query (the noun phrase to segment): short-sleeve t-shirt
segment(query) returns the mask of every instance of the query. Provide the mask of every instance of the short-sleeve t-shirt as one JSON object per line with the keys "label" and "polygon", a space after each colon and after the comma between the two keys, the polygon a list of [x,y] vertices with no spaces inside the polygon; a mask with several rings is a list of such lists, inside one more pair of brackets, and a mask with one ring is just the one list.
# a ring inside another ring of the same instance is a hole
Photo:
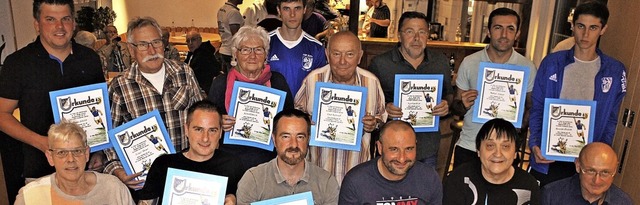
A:
{"label": "short-sleeve t-shirt", "polygon": [[227,55],[231,55],[231,40],[233,35],[230,29],[230,25],[235,24],[239,24],[241,27],[244,23],[244,20],[240,12],[238,7],[228,2],[226,2],[220,9],[217,14],[219,32],[221,36],[222,42],[219,53]]}

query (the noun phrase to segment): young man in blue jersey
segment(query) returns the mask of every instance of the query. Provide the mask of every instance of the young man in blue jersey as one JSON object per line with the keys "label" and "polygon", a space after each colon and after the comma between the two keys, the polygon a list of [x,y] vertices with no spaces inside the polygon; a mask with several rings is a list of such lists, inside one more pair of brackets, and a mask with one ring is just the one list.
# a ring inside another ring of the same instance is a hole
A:
{"label": "young man in blue jersey", "polygon": [[278,13],[282,21],[282,26],[277,29],[270,32],[270,52],[267,59],[271,67],[271,70],[283,74],[294,96],[296,95],[301,85],[302,81],[310,71],[323,66],[327,64],[323,46],[318,40],[303,31],[301,25],[304,16],[305,6],[303,0],[281,0],[277,6]]}
{"label": "young man in blue jersey", "polygon": [[573,31],[576,44],[572,49],[549,54],[543,59],[536,76],[532,95],[533,103],[530,118],[530,138],[529,145],[531,149],[531,174],[540,181],[540,185],[543,186],[554,181],[574,175],[576,168],[574,164],[569,162],[556,162],[547,159],[542,155],[540,147],[543,135],[542,130],[545,98],[552,98],[582,100],[592,100],[597,102],[596,117],[595,123],[587,129],[593,129],[593,142],[601,142],[612,145],[618,118],[618,113],[621,102],[626,93],[626,74],[624,65],[619,61],[606,55],[597,48],[598,39],[607,31],[607,23],[609,12],[605,4],[597,2],[589,2],[580,5],[575,9],[573,21]]}

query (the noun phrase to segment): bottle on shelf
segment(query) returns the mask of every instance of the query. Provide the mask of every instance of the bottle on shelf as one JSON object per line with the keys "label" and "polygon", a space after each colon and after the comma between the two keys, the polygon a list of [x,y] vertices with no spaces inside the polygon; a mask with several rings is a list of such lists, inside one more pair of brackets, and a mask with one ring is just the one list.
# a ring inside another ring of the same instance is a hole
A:
{"label": "bottle on shelf", "polygon": [[461,25],[460,23],[456,29],[455,40],[455,42],[459,42],[457,43],[461,42],[462,38]]}
{"label": "bottle on shelf", "polygon": [[387,36],[389,39],[393,39],[396,38],[396,32],[395,23],[393,19],[392,21],[391,19],[390,24],[388,27],[388,31]]}

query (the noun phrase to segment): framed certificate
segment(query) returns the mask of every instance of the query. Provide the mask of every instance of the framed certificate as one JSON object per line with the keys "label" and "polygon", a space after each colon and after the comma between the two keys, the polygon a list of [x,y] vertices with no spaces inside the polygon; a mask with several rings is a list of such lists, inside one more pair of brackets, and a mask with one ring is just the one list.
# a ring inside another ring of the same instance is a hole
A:
{"label": "framed certificate", "polygon": [[87,142],[90,147],[91,152],[97,151],[112,147],[108,135],[112,126],[112,121],[110,113],[110,107],[106,82],[84,86],[55,91],[49,93],[55,124],[63,120],[69,121],[77,124],[84,129],[87,135]]}
{"label": "framed certificate", "polygon": [[122,164],[127,175],[129,175],[140,172],[145,172],[136,180],[144,180],[154,160],[159,156],[165,154],[171,154],[176,152],[158,110],[155,110],[113,129],[109,136],[112,142],[114,148]]}
{"label": "framed certificate", "polygon": [[596,101],[573,100],[569,100],[546,98],[545,103],[542,129],[541,146],[542,154],[546,159],[559,161],[572,162],[577,158],[581,149],[587,144],[592,142],[595,123],[596,111]]}
{"label": "framed certificate", "polygon": [[224,139],[224,144],[232,144],[250,146],[264,149],[269,151],[273,150],[274,145],[271,136],[274,116],[283,109],[286,93],[283,91],[260,85],[235,81],[229,109],[229,115],[236,117],[236,123],[231,132],[225,132]]}
{"label": "framed certificate", "polygon": [[480,62],[479,67],[477,86],[478,90],[478,96],[473,107],[473,117],[472,121],[478,123],[484,123],[495,118],[502,118],[512,123],[515,127],[520,128],[522,124],[527,87],[530,75],[528,67],[515,65],[490,63],[486,62]]}
{"label": "framed certificate", "polygon": [[311,192],[309,191],[310,192],[306,192],[285,196],[279,197],[262,201],[256,202],[251,203],[251,205],[314,205],[313,197]]}
{"label": "framed certificate", "polygon": [[394,92],[394,105],[401,108],[403,112],[402,120],[410,123],[414,128],[416,132],[431,132],[438,131],[439,127],[439,116],[434,116],[432,113],[435,106],[441,102],[442,93],[443,75],[406,74],[408,75],[395,75]]}
{"label": "framed certificate", "polygon": [[168,168],[163,196],[162,205],[188,205],[211,204],[224,204],[224,199],[226,195],[226,188],[228,181],[227,177],[208,174],[172,168]]}
{"label": "framed certificate", "polygon": [[363,132],[363,125],[362,120],[365,114],[365,110],[367,95],[367,89],[363,87],[337,84],[321,82],[317,82],[315,89],[312,119],[315,123],[315,129],[312,129],[312,136],[310,140],[310,145],[314,146],[325,147],[355,151],[359,151],[361,146],[361,139]]}

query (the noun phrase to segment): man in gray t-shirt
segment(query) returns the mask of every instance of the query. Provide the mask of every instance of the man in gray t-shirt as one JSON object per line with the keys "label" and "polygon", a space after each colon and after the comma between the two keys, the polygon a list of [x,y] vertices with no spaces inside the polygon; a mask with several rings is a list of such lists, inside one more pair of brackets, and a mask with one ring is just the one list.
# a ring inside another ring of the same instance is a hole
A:
{"label": "man in gray t-shirt", "polygon": [[[488,27],[489,31],[488,36],[491,40],[489,45],[484,49],[466,57],[461,63],[456,81],[456,85],[458,89],[452,108],[454,113],[460,115],[464,115],[464,123],[460,138],[456,144],[454,159],[454,168],[467,161],[477,160],[475,138],[482,124],[472,122],[474,101],[478,95],[477,84],[477,78],[480,62],[487,62],[509,64],[524,66],[528,67],[530,75],[529,79],[534,79],[536,72],[535,65],[529,60],[514,50],[513,45],[520,33],[519,27],[520,23],[520,18],[516,12],[507,8],[498,8],[490,14]],[[527,84],[527,99],[525,105],[522,127],[527,127],[528,123],[528,110],[531,104],[529,97],[533,87],[533,80],[529,80]]]}

